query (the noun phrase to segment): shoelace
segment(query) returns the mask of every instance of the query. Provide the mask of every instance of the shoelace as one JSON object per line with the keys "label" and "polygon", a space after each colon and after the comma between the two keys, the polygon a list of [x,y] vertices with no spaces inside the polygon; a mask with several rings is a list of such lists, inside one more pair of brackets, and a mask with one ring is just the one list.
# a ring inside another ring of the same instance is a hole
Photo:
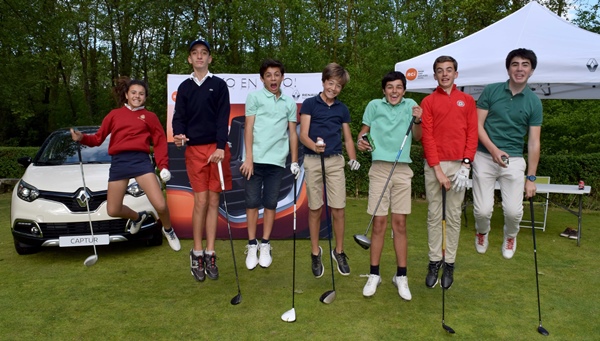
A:
{"label": "shoelace", "polygon": [[514,238],[507,238],[507,242],[506,249],[508,250],[512,250],[514,246]]}
{"label": "shoelace", "polygon": [[167,233],[168,237],[172,240],[175,240],[176,238],[176,236],[172,227],[171,230],[168,232]]}
{"label": "shoelace", "polygon": [[478,240],[478,244],[480,245],[484,245],[485,239],[485,235],[481,234],[477,234]]}
{"label": "shoelace", "polygon": [[246,251],[245,249],[244,254],[248,254],[248,253],[252,247],[257,247],[257,245],[253,245],[247,244],[246,247]]}

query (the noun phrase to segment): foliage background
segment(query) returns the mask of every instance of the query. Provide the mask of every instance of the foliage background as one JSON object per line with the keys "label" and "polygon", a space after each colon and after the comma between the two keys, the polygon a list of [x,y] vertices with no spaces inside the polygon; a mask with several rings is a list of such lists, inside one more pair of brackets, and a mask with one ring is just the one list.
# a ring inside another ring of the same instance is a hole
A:
{"label": "foliage background", "polygon": [[[0,132],[0,144],[4,146],[39,146],[51,131],[64,126],[98,124],[115,105],[111,90],[118,76],[147,79],[150,86],[149,109],[157,113],[165,125],[166,117],[166,78],[169,73],[189,73],[191,69],[187,63],[188,43],[198,38],[205,38],[212,44],[213,60],[210,68],[213,73],[255,73],[264,58],[279,58],[286,66],[287,72],[319,72],[328,62],[338,62],[349,70],[352,79],[339,97],[351,109],[353,135],[359,132],[364,108],[371,99],[381,97],[380,80],[396,63],[455,41],[486,27],[530,2],[525,0],[272,0],[267,7],[262,0],[218,0],[209,2],[133,0],[5,0],[0,2]],[[574,184],[581,175],[589,184],[594,178],[586,171],[562,166],[583,164],[571,157],[588,153],[600,153],[600,112],[598,100],[545,100],[540,173],[561,170],[559,178]],[[584,29],[600,33],[600,0],[538,0],[542,5]],[[348,191],[358,197],[367,185],[368,154],[361,154],[358,160],[366,167],[348,176]],[[419,145],[414,145],[415,174],[422,174]],[[565,155],[560,164],[544,164],[553,155]],[[419,103],[424,95],[407,93]],[[417,178],[413,188],[421,188]]]}

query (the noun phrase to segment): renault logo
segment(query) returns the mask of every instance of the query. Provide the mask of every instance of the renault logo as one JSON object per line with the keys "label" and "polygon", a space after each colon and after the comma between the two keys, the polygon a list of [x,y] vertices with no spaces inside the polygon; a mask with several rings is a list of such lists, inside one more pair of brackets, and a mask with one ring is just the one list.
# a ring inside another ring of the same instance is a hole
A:
{"label": "renault logo", "polygon": [[81,189],[77,194],[76,197],[77,203],[78,203],[80,207],[87,207],[86,202],[89,202],[90,196],[85,189]]}
{"label": "renault logo", "polygon": [[593,58],[589,59],[589,60],[586,65],[589,71],[591,72],[595,72],[598,66],[598,62]]}

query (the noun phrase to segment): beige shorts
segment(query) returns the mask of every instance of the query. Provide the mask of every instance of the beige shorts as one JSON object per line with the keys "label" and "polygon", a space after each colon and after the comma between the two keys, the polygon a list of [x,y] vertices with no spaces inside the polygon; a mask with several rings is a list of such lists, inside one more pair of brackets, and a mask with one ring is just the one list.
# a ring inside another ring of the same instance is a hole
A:
{"label": "beige shorts", "polygon": [[393,173],[382,197],[383,189],[391,170],[393,166],[393,162],[377,161],[373,161],[372,165],[369,171],[369,183],[368,214],[372,215],[379,200],[381,197],[381,202],[375,215],[378,216],[387,216],[391,201],[391,212],[395,214],[411,214],[411,180],[413,176],[413,172],[407,163],[397,163]]}
{"label": "beige shorts", "polygon": [[[325,158],[325,167],[327,194],[328,205],[333,208],[345,208],[346,202],[345,172],[344,174],[345,161],[343,155],[332,155]],[[305,178],[309,208],[313,210],[319,209],[323,204],[323,185],[321,161],[320,155],[304,154],[304,161]]]}

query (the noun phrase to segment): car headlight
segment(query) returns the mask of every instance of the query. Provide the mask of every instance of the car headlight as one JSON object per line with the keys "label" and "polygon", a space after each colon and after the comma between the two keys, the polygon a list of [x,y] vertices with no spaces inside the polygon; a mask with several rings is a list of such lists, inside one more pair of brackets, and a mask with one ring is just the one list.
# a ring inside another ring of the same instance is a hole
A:
{"label": "car headlight", "polygon": [[39,197],[39,190],[35,187],[29,184],[22,180],[21,180],[18,185],[17,190],[17,196],[21,199],[28,202],[32,202],[33,201]]}
{"label": "car headlight", "polygon": [[127,187],[127,193],[133,196],[134,197],[139,197],[145,195],[145,193],[138,184],[137,182],[134,182]]}

